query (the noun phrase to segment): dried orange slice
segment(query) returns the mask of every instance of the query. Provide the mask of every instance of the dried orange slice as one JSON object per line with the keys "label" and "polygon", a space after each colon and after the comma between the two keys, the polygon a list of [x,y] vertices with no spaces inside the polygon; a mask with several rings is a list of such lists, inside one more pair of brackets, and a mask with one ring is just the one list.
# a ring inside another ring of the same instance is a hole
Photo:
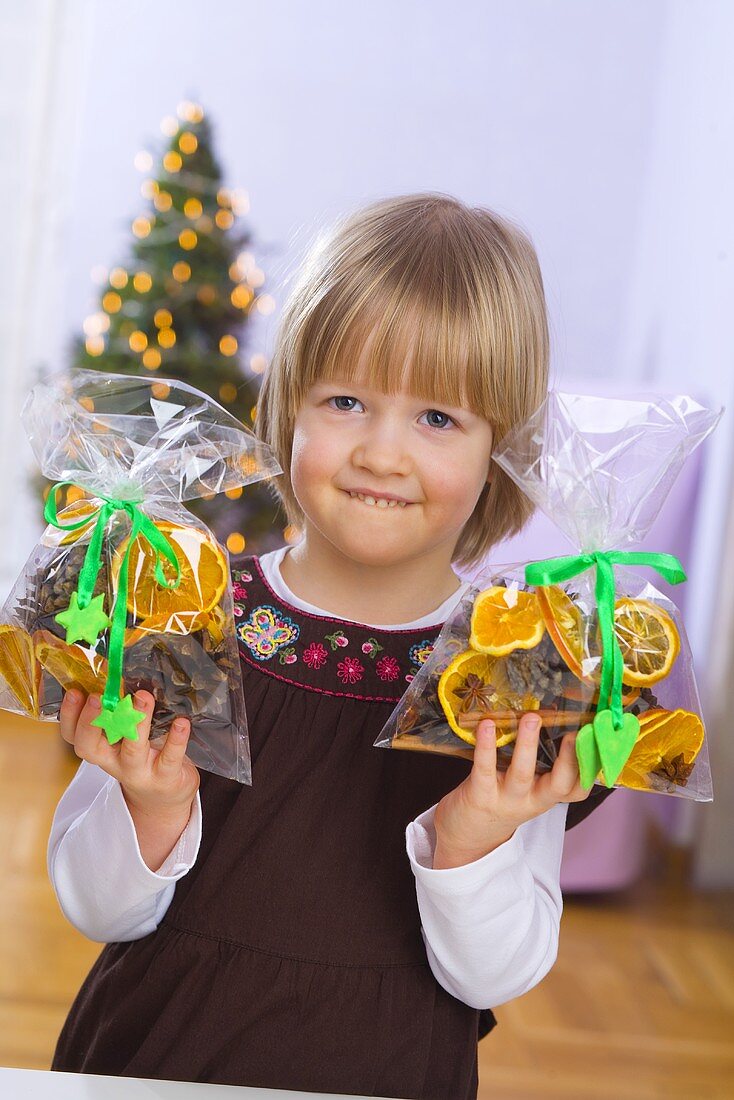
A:
{"label": "dried orange slice", "polygon": [[126,630],[124,644],[126,648],[135,644],[150,633],[165,633],[177,635],[189,634],[206,629],[217,646],[222,643],[226,616],[220,604],[209,612],[183,611],[176,612],[164,617],[141,620],[137,626]]}
{"label": "dried orange slice", "polygon": [[581,611],[561,586],[557,585],[537,586],[535,591],[544,624],[558,651],[569,669],[578,679],[591,681],[594,677],[584,676],[582,665],[584,654],[583,631],[583,617]]}
{"label": "dried orange slice", "polygon": [[623,682],[628,685],[641,686],[653,684],[668,675],[680,649],[680,639],[672,617],[662,608],[650,600],[624,597],[615,601],[615,632],[622,654],[624,663]]}
{"label": "dried orange slice", "polygon": [[210,613],[192,610],[173,611],[168,614],[141,620],[136,627],[126,632],[126,645],[134,644],[142,636],[152,633],[164,633],[178,635],[189,634],[202,629],[207,625],[210,619]]}
{"label": "dried orange slice", "polygon": [[66,523],[79,521],[89,514],[90,522],[77,529],[65,532],[60,529],[52,528],[53,545],[68,545],[74,543],[83,536],[90,532],[96,520],[96,513],[99,503],[95,504],[90,498],[83,497],[67,505],[58,512],[59,521]]}
{"label": "dried orange slice", "polygon": [[39,716],[39,697],[41,670],[35,657],[33,643],[29,634],[21,627],[10,624],[0,624],[0,674],[6,681],[17,701],[25,711],[35,717]]}
{"label": "dried orange slice", "polygon": [[75,644],[71,645],[46,630],[38,630],[32,635],[36,657],[42,668],[54,678],[66,690],[77,688],[88,694],[101,694],[104,690],[107,673],[107,660],[93,651]]}
{"label": "dried orange slice", "polygon": [[672,712],[661,708],[651,708],[639,715],[640,726],[645,728],[646,732],[650,732],[651,729],[659,725],[663,722],[667,720]]}
{"label": "dried orange slice", "polygon": [[[183,626],[187,616],[211,612],[220,601],[225,590],[228,578],[227,556],[212,535],[197,528],[160,520],[154,524],[170,541],[180,566],[181,578],[178,587],[170,590],[159,585],[154,573],[155,559],[149,543],[138,535],[132,547],[129,559],[128,609],[141,621],[150,621],[159,626],[176,616]],[[115,551],[112,563],[113,584],[116,591],[121,563],[129,540],[125,539]],[[174,578],[174,571],[166,560],[162,558],[164,576],[171,582]]]}
{"label": "dried orange slice", "polygon": [[640,716],[640,732],[636,743],[617,781],[619,785],[642,790],[654,789],[650,779],[651,774],[658,775],[680,785],[685,785],[693,764],[703,744],[704,734],[703,723],[698,715],[681,709],[671,711],[649,711]]}
{"label": "dried orange slice", "polygon": [[227,618],[221,605],[217,605],[211,612],[203,616],[202,628],[207,630],[213,641],[215,646],[219,646],[223,641]]}
{"label": "dried orange slice", "polygon": [[[461,716],[470,712],[485,712],[496,721],[496,742],[499,747],[515,740],[517,729],[517,717],[526,711],[539,709],[540,703],[538,698],[530,694],[520,695],[511,690],[501,658],[470,649],[459,654],[448,665],[440,677],[437,689],[438,697],[450,727],[461,739],[472,745],[476,744],[475,732],[461,724]],[[499,718],[497,714],[508,711],[519,713]]]}
{"label": "dried orange slice", "polygon": [[545,628],[535,593],[499,586],[494,586],[479,593],[475,598],[472,612],[469,643],[474,650],[492,656],[504,656],[517,649],[532,649],[542,640]]}
{"label": "dried orange slice", "polygon": [[78,527],[75,531],[58,532],[62,537],[58,541],[59,546],[68,546],[69,542],[75,542],[86,534],[94,526],[97,519],[96,513],[98,506],[87,497],[81,497],[58,512],[58,520],[64,522],[77,522],[86,516],[90,516],[89,522],[82,527]]}

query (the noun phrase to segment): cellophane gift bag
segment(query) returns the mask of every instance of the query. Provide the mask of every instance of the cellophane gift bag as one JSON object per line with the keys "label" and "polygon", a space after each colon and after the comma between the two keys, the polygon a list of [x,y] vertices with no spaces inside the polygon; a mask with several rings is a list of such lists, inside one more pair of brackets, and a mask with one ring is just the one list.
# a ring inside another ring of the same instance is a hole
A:
{"label": "cellophane gift bag", "polygon": [[[251,781],[249,742],[235,632],[228,554],[210,531],[182,502],[242,486],[282,472],[267,446],[211,398],[182,382],[79,370],[58,374],[32,388],[21,416],[43,475],[55,482],[45,502],[46,528],[0,612],[0,708],[55,721],[65,691],[73,688],[102,695],[102,712],[94,722],[113,744],[124,738],[136,739],[141,715],[134,709],[132,695],[139,689],[150,691],[156,699],[149,740],[161,744],[173,719],[181,714],[191,720],[188,755],[195,765],[248,785]],[[70,483],[79,498],[57,513],[57,489]]]}
{"label": "cellophane gift bag", "polygon": [[563,531],[577,552],[539,562],[482,566],[469,575],[469,587],[375,742],[376,746],[420,750],[472,758],[478,722],[487,717],[495,722],[498,766],[505,770],[511,760],[520,716],[533,710],[542,717],[535,773],[551,770],[564,734],[577,731],[576,752],[582,785],[622,786],[709,802],[713,797],[708,752],[690,648],[677,606],[633,567],[647,566],[674,585],[687,579],[680,562],[673,555],[630,550],[649,530],[687,456],[714,429],[724,409],[709,410],[687,396],[616,399],[551,391],[531,419],[502,438],[492,458]]}

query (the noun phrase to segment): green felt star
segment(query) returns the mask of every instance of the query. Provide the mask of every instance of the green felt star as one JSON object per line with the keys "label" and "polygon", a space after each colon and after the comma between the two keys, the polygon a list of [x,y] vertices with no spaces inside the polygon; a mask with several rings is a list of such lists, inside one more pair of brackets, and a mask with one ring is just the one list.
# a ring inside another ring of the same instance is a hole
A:
{"label": "green felt star", "polygon": [[137,726],[147,716],[133,708],[132,696],[128,694],[121,699],[114,710],[103,709],[99,716],[91,722],[91,725],[101,728],[105,731],[108,742],[112,745],[124,738],[132,740],[138,740]]}
{"label": "green felt star", "polygon": [[71,601],[67,610],[55,616],[56,621],[66,628],[66,644],[72,644],[81,639],[92,645],[96,644],[99,634],[111,626],[111,621],[104,610],[104,592],[92,599],[85,608],[80,608],[78,604],[78,593],[74,592],[71,597]]}

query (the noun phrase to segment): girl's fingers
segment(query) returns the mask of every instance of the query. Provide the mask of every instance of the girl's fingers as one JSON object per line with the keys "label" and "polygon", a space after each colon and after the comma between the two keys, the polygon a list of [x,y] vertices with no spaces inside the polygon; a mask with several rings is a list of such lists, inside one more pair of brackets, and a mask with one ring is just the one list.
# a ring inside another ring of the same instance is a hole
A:
{"label": "girl's fingers", "polygon": [[61,736],[69,744],[74,745],[77,723],[86,701],[86,695],[77,689],[73,689],[64,693],[58,717]]}
{"label": "girl's fingers", "polygon": [[526,792],[535,782],[539,732],[541,725],[540,717],[531,713],[526,713],[520,719],[512,756],[505,778],[505,786],[520,792]]}
{"label": "girl's fingers", "polygon": [[167,735],[166,740],[156,759],[156,768],[163,777],[170,778],[177,774],[181,768],[190,734],[190,721],[183,717],[177,717],[172,723]]}
{"label": "girl's fingers", "polygon": [[473,759],[473,766],[468,778],[471,786],[480,787],[484,790],[495,788],[497,780],[497,762],[496,731],[494,722],[488,719],[484,719],[477,725],[476,736],[476,742]]}
{"label": "girl's fingers", "polygon": [[117,770],[116,765],[119,758],[119,753],[114,746],[110,745],[103,730],[91,724],[101,713],[101,697],[97,693],[89,696],[79,713],[73,742],[77,755],[90,762],[99,765],[110,774],[116,774]]}
{"label": "girl's fingers", "polygon": [[555,776],[557,785],[556,789],[566,794],[571,793],[580,780],[575,748],[576,733],[568,733],[563,738],[558,755],[551,772],[551,776]]}
{"label": "girl's fingers", "polygon": [[128,778],[140,772],[146,767],[150,750],[149,741],[150,728],[155,704],[154,696],[150,692],[142,690],[135,693],[133,697],[133,706],[135,711],[144,714],[144,720],[136,725],[137,739],[124,738],[120,743],[120,759],[124,773]]}
{"label": "girl's fingers", "polygon": [[570,787],[563,800],[568,801],[579,801],[585,799],[593,789],[593,785],[587,789],[582,786],[579,771],[575,748],[577,733],[570,733],[563,738],[567,744],[561,746],[561,751],[565,750],[567,770],[564,774],[564,783],[568,782]]}
{"label": "girl's fingers", "polygon": [[575,750],[576,732],[570,732],[563,737],[551,771],[545,774],[540,782],[553,802],[575,800],[581,789]]}

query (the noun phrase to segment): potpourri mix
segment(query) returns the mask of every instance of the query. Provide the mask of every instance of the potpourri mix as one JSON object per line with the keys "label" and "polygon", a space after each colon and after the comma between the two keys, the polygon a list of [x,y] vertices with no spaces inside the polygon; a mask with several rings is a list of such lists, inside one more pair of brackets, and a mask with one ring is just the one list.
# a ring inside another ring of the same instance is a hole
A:
{"label": "potpourri mix", "polygon": [[[211,531],[183,506],[184,501],[246,485],[282,472],[269,449],[247,428],[206,395],[182,382],[79,370],[56,375],[32,388],[21,417],[42,471],[54,483],[44,508],[48,525],[0,611],[0,708],[55,721],[65,691],[73,688],[102,695],[102,711],[95,722],[113,744],[124,738],[137,739],[141,714],[133,707],[133,693],[144,688],[156,698],[149,739],[162,739],[176,715],[188,716],[192,725],[187,753],[196,765],[244,783],[251,783],[249,742],[235,632],[228,556]],[[68,484],[77,498],[57,512],[57,492]]]}
{"label": "potpourri mix", "polygon": [[661,792],[707,802],[713,798],[706,738],[690,649],[678,608],[634,567],[648,566],[673,586],[687,579],[680,562],[670,553],[629,550],[646,535],[686,457],[714,429],[723,411],[706,409],[687,396],[654,399],[610,399],[552,391],[530,420],[502,439],[492,458],[565,533],[578,553],[537,562],[484,566],[470,576],[468,589],[374,744],[472,758],[478,722],[489,716],[495,723],[499,768],[509,766],[520,717],[530,710],[542,716],[536,773],[551,770],[564,733],[577,730],[576,751],[582,784],[587,789],[595,783]]}

